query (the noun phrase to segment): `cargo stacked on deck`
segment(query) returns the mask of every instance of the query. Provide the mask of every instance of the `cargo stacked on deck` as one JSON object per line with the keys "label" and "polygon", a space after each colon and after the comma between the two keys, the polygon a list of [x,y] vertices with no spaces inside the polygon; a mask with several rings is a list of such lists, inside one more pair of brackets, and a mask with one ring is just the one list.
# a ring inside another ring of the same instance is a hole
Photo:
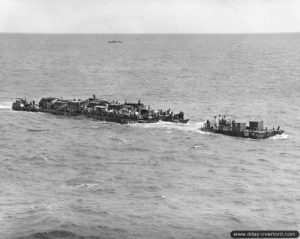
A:
{"label": "cargo stacked on deck", "polygon": [[246,129],[246,123],[237,123],[233,122],[232,125],[232,127],[233,131],[238,132],[242,131],[242,130]]}
{"label": "cargo stacked on deck", "polygon": [[259,131],[264,130],[264,126],[263,121],[250,121],[249,123],[249,127],[250,129]]}
{"label": "cargo stacked on deck", "polygon": [[108,110],[117,110],[117,111],[121,109],[121,107],[122,109],[124,105],[120,104],[112,103],[108,105]]}
{"label": "cargo stacked on deck", "polygon": [[96,106],[107,106],[109,102],[104,100],[91,100],[93,101],[88,101],[87,107],[90,108],[92,108]]}
{"label": "cargo stacked on deck", "polygon": [[80,114],[85,104],[85,102],[80,100],[71,100],[73,101],[68,101],[67,104],[67,111],[72,114],[77,115],[75,114]]}
{"label": "cargo stacked on deck", "polygon": [[53,110],[53,105],[56,100],[57,102],[57,98],[53,97],[48,97],[46,98],[42,98],[39,103],[39,108],[40,106],[41,111],[47,111],[51,112],[49,111]]}
{"label": "cargo stacked on deck", "polygon": [[233,122],[232,125],[232,134],[236,136],[238,136],[242,135],[242,131],[246,129],[246,123],[239,123]]}
{"label": "cargo stacked on deck", "polygon": [[59,99],[53,103],[53,110],[57,111],[55,112],[58,113],[62,113],[67,111],[68,102],[67,100]]}

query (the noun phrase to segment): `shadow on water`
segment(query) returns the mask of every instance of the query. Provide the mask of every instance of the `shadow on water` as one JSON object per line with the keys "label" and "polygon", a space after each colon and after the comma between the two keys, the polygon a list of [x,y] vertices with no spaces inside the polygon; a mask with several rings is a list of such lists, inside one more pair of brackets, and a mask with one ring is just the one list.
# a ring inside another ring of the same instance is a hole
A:
{"label": "shadow on water", "polygon": [[[129,238],[127,234],[128,234],[126,230],[117,228],[112,228],[105,226],[100,226],[100,225],[96,227],[98,228],[93,228],[93,229],[98,231],[99,233],[95,235],[84,235],[84,233],[77,233],[67,230],[48,230],[46,231],[33,233],[25,236],[12,237],[8,239],[116,239]],[[86,233],[89,234],[96,234],[94,233]]]}

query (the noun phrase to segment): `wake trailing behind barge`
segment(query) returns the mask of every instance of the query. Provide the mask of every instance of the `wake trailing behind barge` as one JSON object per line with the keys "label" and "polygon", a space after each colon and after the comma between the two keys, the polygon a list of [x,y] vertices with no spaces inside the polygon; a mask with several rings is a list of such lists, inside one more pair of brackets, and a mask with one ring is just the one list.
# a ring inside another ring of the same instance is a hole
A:
{"label": "wake trailing behind barge", "polygon": [[43,112],[57,115],[74,116],[83,115],[89,118],[93,118],[97,120],[120,123],[122,124],[137,123],[155,123],[159,121],[164,121],[176,123],[186,123],[190,120],[184,118],[184,113],[182,112],[175,114],[169,109],[167,110],[154,110],[138,101],[138,103],[120,103],[117,101],[110,101],[99,99],[94,96],[85,100],[68,100],[61,98],[49,97],[41,99],[37,105],[34,100],[29,102],[23,98],[17,98],[13,104],[11,109],[18,111]]}
{"label": "wake trailing behind barge", "polygon": [[264,128],[264,126],[263,121],[250,121],[248,126],[244,123],[239,123],[234,120],[227,120],[225,115],[221,119],[221,115],[217,116],[214,116],[214,120],[209,121],[209,120],[206,121],[203,126],[203,127],[199,129],[203,131],[209,132],[227,135],[237,137],[256,139],[263,139],[267,138],[284,133],[284,130],[280,130],[280,129],[279,125],[276,130],[275,128],[271,129]]}

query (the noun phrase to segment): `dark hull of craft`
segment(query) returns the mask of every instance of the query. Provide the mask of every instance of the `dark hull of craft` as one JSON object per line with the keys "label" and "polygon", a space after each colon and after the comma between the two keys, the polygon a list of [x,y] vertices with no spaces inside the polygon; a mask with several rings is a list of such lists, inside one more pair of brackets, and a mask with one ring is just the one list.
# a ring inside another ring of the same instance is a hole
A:
{"label": "dark hull of craft", "polygon": [[[89,113],[81,113],[73,112],[61,111],[42,109],[35,109],[23,107],[12,107],[13,110],[17,111],[38,112],[48,113],[56,115],[71,116],[78,116],[82,115],[88,118],[90,118],[101,121],[112,122],[123,124],[140,123],[156,123],[160,120],[156,119],[135,119],[123,117],[118,117],[100,115]],[[189,119],[176,119],[172,120],[161,120],[163,121],[175,123],[187,123]]]}
{"label": "dark hull of craft", "polygon": [[13,106],[12,109],[16,111],[20,111],[35,112],[39,112],[40,110],[35,108],[31,108],[21,107]]}
{"label": "dark hull of craft", "polygon": [[203,128],[199,130],[201,130],[207,132],[215,133],[220,134],[226,135],[234,137],[248,138],[255,139],[264,139],[275,136],[276,135],[280,135],[285,132],[283,131],[285,130],[273,130],[255,131],[244,131],[236,132],[228,130],[223,130],[208,128]]}
{"label": "dark hull of craft", "polygon": [[162,119],[162,121],[167,122],[177,123],[181,123],[185,124],[188,123],[189,119],[180,119],[166,120]]}

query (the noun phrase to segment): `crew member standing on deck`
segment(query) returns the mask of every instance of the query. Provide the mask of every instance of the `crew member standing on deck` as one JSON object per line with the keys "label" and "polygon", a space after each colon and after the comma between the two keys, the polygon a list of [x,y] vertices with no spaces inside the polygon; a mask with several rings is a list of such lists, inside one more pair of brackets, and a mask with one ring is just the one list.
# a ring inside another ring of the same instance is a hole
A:
{"label": "crew member standing on deck", "polygon": [[217,127],[217,116],[214,116],[214,126]]}

